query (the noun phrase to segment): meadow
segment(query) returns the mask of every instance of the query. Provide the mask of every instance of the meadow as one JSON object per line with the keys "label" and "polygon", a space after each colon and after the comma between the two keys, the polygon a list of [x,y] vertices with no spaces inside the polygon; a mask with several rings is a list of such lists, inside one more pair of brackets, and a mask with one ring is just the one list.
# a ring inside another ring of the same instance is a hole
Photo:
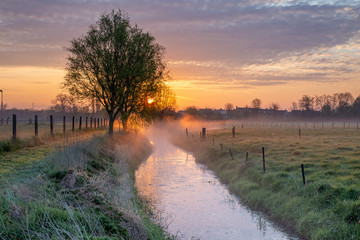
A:
{"label": "meadow", "polygon": [[[232,128],[208,130],[204,141],[199,138],[199,131],[189,132],[188,137],[185,133],[173,138],[173,142],[187,150],[193,152],[197,161],[206,165],[220,178],[239,199],[251,208],[265,212],[273,219],[305,239],[360,239],[360,132],[354,124],[352,128],[344,128],[340,124],[337,128],[319,128],[302,125],[301,138],[299,136],[298,124],[284,123],[280,124],[238,124],[234,123],[236,131],[235,137],[232,137]],[[263,170],[262,146],[265,151],[265,174]],[[306,184],[303,183],[301,164],[304,164],[304,168]],[[248,159],[246,162],[246,152],[248,152]]]}

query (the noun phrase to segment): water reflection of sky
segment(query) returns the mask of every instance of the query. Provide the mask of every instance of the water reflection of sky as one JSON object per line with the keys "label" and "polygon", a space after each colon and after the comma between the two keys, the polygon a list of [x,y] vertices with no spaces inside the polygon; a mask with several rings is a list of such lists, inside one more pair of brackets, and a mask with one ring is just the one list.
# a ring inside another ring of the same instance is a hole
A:
{"label": "water reflection of sky", "polygon": [[232,195],[228,191],[218,180],[214,175],[203,166],[195,163],[193,156],[170,144],[165,141],[157,141],[153,140],[156,148],[154,152],[145,163],[142,164],[136,173],[136,185],[141,195],[151,201],[155,210],[161,213],[161,219],[164,224],[168,224],[168,228],[169,232],[176,234],[183,239],[192,239],[192,237],[209,240],[212,239],[296,239],[295,237],[287,235],[276,228],[264,218],[240,205],[237,199]]}

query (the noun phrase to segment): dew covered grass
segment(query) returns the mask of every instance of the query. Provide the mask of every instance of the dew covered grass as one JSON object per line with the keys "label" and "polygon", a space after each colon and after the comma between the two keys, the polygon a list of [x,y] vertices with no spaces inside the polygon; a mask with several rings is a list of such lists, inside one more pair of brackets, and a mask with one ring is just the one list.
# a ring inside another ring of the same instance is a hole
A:
{"label": "dew covered grass", "polygon": [[[360,239],[360,131],[353,129],[301,129],[301,140],[299,137],[297,128],[237,127],[235,139],[230,129],[211,130],[207,132],[206,140],[202,141],[197,137],[178,136],[172,140],[187,150],[194,152],[197,161],[206,165],[215,172],[222,182],[228,184],[230,190],[240,197],[241,201],[255,209],[267,212],[270,217],[296,232],[304,239]],[[266,173],[263,173],[262,147],[265,148]],[[301,171],[301,164],[304,164],[306,183],[304,186]],[[230,157],[229,148],[233,151],[234,161]],[[245,161],[246,152],[248,152],[249,160]]]}
{"label": "dew covered grass", "polygon": [[3,153],[0,160],[2,167],[0,174],[0,239],[172,239],[161,226],[154,224],[146,213],[147,206],[137,197],[133,177],[135,169],[151,152],[151,146],[145,137],[129,134],[117,134],[112,138],[101,136],[87,138],[65,139],[30,148],[21,148],[14,151]]}

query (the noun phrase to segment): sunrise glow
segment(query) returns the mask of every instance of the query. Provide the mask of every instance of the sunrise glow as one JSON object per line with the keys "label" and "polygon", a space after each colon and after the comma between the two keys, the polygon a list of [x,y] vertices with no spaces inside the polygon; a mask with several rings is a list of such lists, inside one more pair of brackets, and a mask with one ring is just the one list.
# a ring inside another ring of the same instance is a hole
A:
{"label": "sunrise glow", "polygon": [[[304,94],[314,95],[331,94],[338,92],[351,92],[355,98],[360,94],[360,68],[360,44],[359,5],[358,1],[314,1],[310,3],[299,1],[257,1],[251,4],[247,2],[241,3],[223,1],[205,2],[192,0],[190,4],[180,3],[166,4],[162,1],[145,3],[136,1],[124,1],[125,10],[128,14],[131,22],[150,32],[165,49],[171,80],[169,84],[176,94],[178,109],[192,106],[218,108],[229,102],[237,106],[246,106],[255,98],[261,98],[264,108],[275,101],[283,108],[287,108]],[[79,3],[65,2],[60,5],[54,2],[44,2],[40,8],[36,1],[31,0],[26,9],[20,2],[8,1],[1,4],[1,22],[0,29],[3,34],[0,39],[0,88],[4,90],[4,101],[9,107],[45,109],[51,105],[51,100],[59,93],[65,92],[61,87],[65,72],[67,54],[64,49],[71,40],[85,34],[101,13],[118,8],[116,1],[97,1],[91,4],[86,1]]]}

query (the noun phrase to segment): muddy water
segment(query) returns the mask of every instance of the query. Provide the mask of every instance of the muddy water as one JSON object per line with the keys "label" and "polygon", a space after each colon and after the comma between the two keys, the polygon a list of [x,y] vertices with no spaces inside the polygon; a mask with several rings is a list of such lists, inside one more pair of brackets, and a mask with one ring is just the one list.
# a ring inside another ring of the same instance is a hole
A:
{"label": "muddy water", "polygon": [[220,183],[214,174],[201,164],[196,164],[193,156],[165,141],[155,141],[154,140],[155,152],[140,167],[136,173],[136,185],[140,194],[151,202],[155,212],[160,213],[161,222],[168,227],[168,231],[182,239],[202,239],[206,240],[219,239],[297,239],[297,237],[284,232],[266,219],[261,214],[251,211],[240,203],[236,197],[230,194],[226,187]]}

